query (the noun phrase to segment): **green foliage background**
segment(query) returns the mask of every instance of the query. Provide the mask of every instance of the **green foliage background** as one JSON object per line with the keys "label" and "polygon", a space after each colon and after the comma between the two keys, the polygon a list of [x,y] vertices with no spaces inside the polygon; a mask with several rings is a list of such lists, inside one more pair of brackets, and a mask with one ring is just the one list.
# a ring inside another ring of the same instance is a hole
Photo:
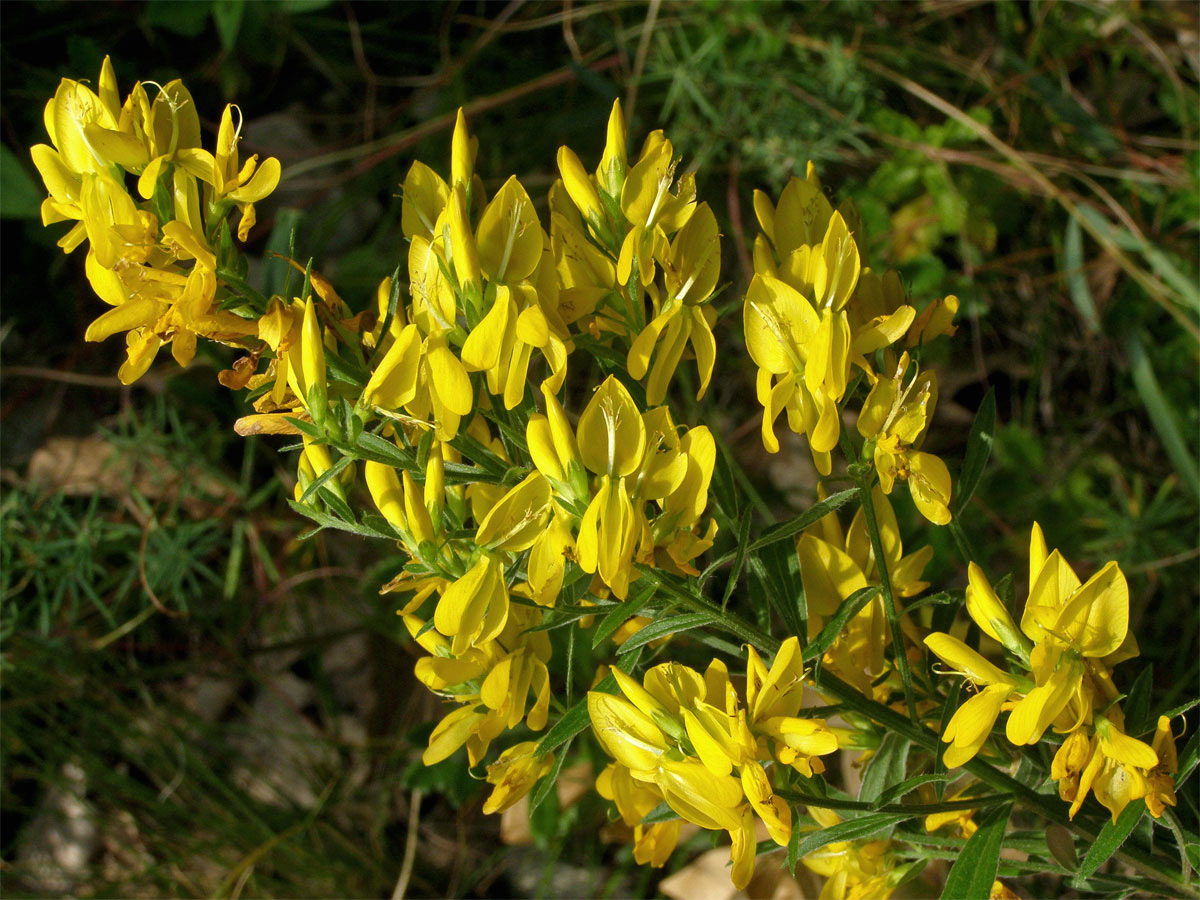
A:
{"label": "green foliage background", "polygon": [[[1013,571],[1020,598],[1028,528],[1033,519],[1082,571],[1115,557],[1130,576],[1132,623],[1147,670],[1161,708],[1193,699],[1198,683],[1197,499],[1198,391],[1198,26],[1194,4],[552,3],[360,4],[153,0],[141,4],[28,2],[6,6],[0,57],[0,212],[4,243],[0,578],[3,696],[0,852],[12,894],[305,896],[391,894],[406,841],[410,804],[424,794],[413,895],[651,894],[659,874],[633,868],[627,852],[565,838],[571,825],[594,819],[598,805],[540,806],[528,865],[513,865],[455,760],[426,771],[416,763],[435,704],[420,691],[388,600],[375,592],[397,567],[327,535],[297,543],[303,527],[283,503],[293,463],[264,439],[238,440],[229,428],[239,409],[213,377],[229,358],[212,348],[184,372],[165,359],[131,390],[112,378],[124,347],[81,341],[99,306],[83,277],[82,256],[63,257],[36,217],[41,191],[26,148],[45,139],[40,112],[61,77],[94,78],[110,52],[123,92],[136,80],[185,79],[210,132],[224,102],[238,102],[246,118],[245,147],[282,159],[286,180],[260,214],[249,252],[287,251],[289,233],[356,309],[404,255],[397,189],[412,158],[447,168],[450,115],[466,104],[489,189],[515,171],[534,198],[544,198],[560,143],[597,159],[612,98],[624,98],[635,144],[652,127],[666,128],[721,222],[725,240],[722,349],[709,418],[760,479],[756,486],[779,510],[813,498],[797,459],[767,460],[759,445],[735,303],[749,276],[753,188],[775,194],[813,159],[828,190],[858,205],[871,264],[899,267],[917,303],[951,292],[963,299],[959,333],[939,362],[943,397],[931,442],[957,467],[976,405],[994,387],[1001,421],[989,470],[962,523],[992,572]],[[99,435],[120,460],[74,495],[30,479],[30,459],[51,437]],[[78,796],[97,827],[84,868],[56,883],[29,848],[72,821],[55,797]],[[966,578],[948,534],[925,530],[937,551],[929,580],[954,591]],[[1196,798],[1181,793],[1184,827],[1197,831]],[[356,696],[338,648],[347,648],[363,687]],[[285,269],[268,258],[261,276],[279,290]]]}

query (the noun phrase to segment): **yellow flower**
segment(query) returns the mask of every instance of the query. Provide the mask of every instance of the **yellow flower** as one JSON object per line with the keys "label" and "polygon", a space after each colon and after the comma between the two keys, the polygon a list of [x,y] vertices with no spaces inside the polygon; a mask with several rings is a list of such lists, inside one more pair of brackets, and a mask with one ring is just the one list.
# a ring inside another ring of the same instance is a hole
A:
{"label": "yellow flower", "polygon": [[695,351],[700,377],[697,400],[702,399],[710,380],[715,358],[715,341],[705,303],[718,283],[720,264],[720,238],[715,217],[706,203],[701,203],[671,244],[669,259],[663,263],[667,295],[659,313],[634,340],[628,353],[627,364],[630,375],[639,380],[650,373],[647,389],[647,403],[656,405],[662,402],[669,382],[689,341]]}
{"label": "yellow flower", "polygon": [[494,639],[503,629],[507,621],[509,610],[509,597],[504,578],[503,564],[497,556],[484,552],[470,570],[447,588],[438,602],[434,617],[435,626],[439,632],[452,639],[452,653],[459,656],[468,646],[475,646]]}
{"label": "yellow flower", "polygon": [[641,530],[635,527],[635,512],[625,481],[641,464],[645,449],[646,435],[642,417],[629,393],[614,376],[609,376],[593,396],[580,418],[577,433],[581,459],[585,467],[600,476],[599,489],[590,502],[579,526],[577,545],[580,566],[588,573],[598,573],[619,599],[625,599],[632,574],[632,558]]}
{"label": "yellow flower", "polygon": [[1176,806],[1175,785],[1175,775],[1178,771],[1178,760],[1169,718],[1161,715],[1158,720],[1152,747],[1158,759],[1158,764],[1151,769],[1148,775],[1148,790],[1145,798],[1147,806],[1153,816],[1157,818],[1161,816],[1166,805]]}
{"label": "yellow flower", "polygon": [[946,663],[977,685],[984,685],[984,689],[968,700],[955,712],[942,735],[942,741],[952,745],[944,751],[944,761],[947,767],[952,768],[963,765],[977,754],[989,736],[1004,705],[1017,690],[1016,680],[990,663],[980,655],[948,634],[934,633],[925,637],[925,644]]}
{"label": "yellow flower", "polygon": [[923,516],[935,524],[946,525],[951,517],[948,505],[951,493],[951,481],[948,469],[938,457],[918,450],[924,438],[936,404],[937,384],[935,375],[930,372],[915,374],[905,385],[904,378],[910,361],[906,352],[901,357],[894,373],[890,378],[880,378],[870,392],[858,420],[858,430],[863,437],[875,442],[874,460],[884,494],[890,494],[896,479],[907,480],[914,503]]}
{"label": "yellow flower", "polygon": [[534,784],[551,770],[554,762],[554,754],[537,755],[535,751],[538,743],[529,741],[519,743],[505,750],[494,763],[488,766],[486,780],[495,787],[481,809],[486,814],[501,812],[511,807],[531,790]]}

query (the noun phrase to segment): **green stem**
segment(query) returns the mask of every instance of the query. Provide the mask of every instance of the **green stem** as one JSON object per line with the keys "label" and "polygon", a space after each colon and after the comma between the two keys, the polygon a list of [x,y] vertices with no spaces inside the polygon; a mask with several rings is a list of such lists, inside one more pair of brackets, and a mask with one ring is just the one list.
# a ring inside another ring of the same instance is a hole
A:
{"label": "green stem", "polygon": [[873,503],[870,484],[866,475],[860,475],[855,478],[880,579],[885,609],[892,635],[893,650],[911,720],[915,723],[919,721],[912,684],[912,676],[909,668],[902,629],[897,611]]}

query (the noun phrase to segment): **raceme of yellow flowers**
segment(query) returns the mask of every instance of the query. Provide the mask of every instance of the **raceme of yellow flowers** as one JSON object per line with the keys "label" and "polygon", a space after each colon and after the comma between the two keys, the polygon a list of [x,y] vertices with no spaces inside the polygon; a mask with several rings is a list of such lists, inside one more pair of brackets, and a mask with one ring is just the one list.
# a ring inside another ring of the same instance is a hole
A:
{"label": "raceme of yellow flowers", "polygon": [[[936,409],[938,378],[918,363],[926,345],[955,331],[956,297],[911,303],[897,275],[865,266],[852,210],[831,207],[811,165],[773,200],[755,192],[754,274],[741,304],[746,351],[756,367],[763,447],[777,453],[779,417],[806,439],[818,472],[829,477],[839,446],[877,480],[846,530],[833,510],[802,530],[794,544],[807,612],[806,634],[789,634],[768,664],[749,643],[742,658],[713,659],[703,672],[670,660],[633,674],[641,648],[670,651],[669,640],[631,640],[647,623],[659,579],[699,584],[700,559],[714,545],[719,525],[708,494],[720,450],[708,427],[677,422],[667,401],[677,387],[701,401],[714,374],[722,245],[716,218],[660,130],[630,157],[620,103],[613,104],[603,154],[594,170],[562,146],[544,217],[516,177],[490,195],[475,167],[478,145],[460,112],[452,135],[448,178],[415,161],[403,183],[401,220],[408,250],[366,311],[356,313],[309,263],[298,296],[263,296],[250,287],[234,237],[244,242],[281,173],[276,159],[239,161],[240,111],[225,107],[212,151],[204,149],[198,114],[184,85],[138,83],[122,102],[108,58],[95,87],[65,79],[44,112],[50,142],[31,149],[48,191],[42,221],[75,223],[58,243],[68,254],[86,243],[85,275],[108,309],[87,328],[88,341],[126,333],[125,384],[145,374],[163,343],[187,366],[201,337],[245,351],[219,378],[229,388],[249,390],[255,413],[238,421],[238,432],[300,435],[295,507],[321,524],[392,541],[408,562],[383,591],[403,593],[402,621],[424,652],[415,675],[448,706],[422,757],[433,765],[465,747],[470,766],[482,765],[501,736],[519,737],[488,764],[486,813],[508,809],[562,765],[534,736],[567,716],[551,670],[553,627],[590,628],[618,660],[598,670],[584,704],[595,739],[612,760],[595,784],[629,834],[636,861],[662,867],[689,826],[730,835],[732,883],[749,883],[762,837],[786,847],[795,832],[834,826],[838,814],[811,804],[805,817],[781,795],[823,773],[823,758],[841,748],[878,748],[878,734],[852,715],[831,724],[805,710],[823,695],[810,665],[817,664],[878,704],[894,702],[911,662],[927,649],[979,690],[955,711],[942,735],[951,769],[982,753],[1006,765],[1016,746],[1055,743],[1052,776],[1073,817],[1090,792],[1116,815],[1139,797],[1156,816],[1173,803],[1176,759],[1169,721],[1162,719],[1150,745],[1126,733],[1110,667],[1135,655],[1124,576],[1112,562],[1083,584],[1035,524],[1030,549],[1029,597],[1018,627],[974,562],[965,600],[971,618],[1005,653],[1002,666],[901,607],[930,586],[920,579],[933,549],[905,553],[889,495],[904,481],[918,512],[937,526],[950,523],[953,488],[946,463],[921,448]],[[832,842],[804,860],[828,881],[823,897],[887,896],[906,872],[888,840]],[[941,702],[932,696],[919,704],[922,719],[936,730]],[[926,824],[975,829],[968,810]],[[856,412],[861,456],[842,429],[846,411]],[[568,372],[594,381],[573,404]],[[804,651],[832,623],[838,629],[815,655]],[[889,644],[890,615],[899,615],[901,645]],[[866,590],[872,595],[848,617],[838,613]],[[1005,710],[1007,746],[992,730]]]}

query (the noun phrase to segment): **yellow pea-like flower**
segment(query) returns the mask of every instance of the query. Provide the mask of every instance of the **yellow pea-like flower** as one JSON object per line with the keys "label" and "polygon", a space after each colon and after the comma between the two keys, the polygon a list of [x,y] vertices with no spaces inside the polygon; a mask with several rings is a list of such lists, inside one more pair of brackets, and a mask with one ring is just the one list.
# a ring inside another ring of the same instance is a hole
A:
{"label": "yellow pea-like flower", "polygon": [[947,767],[954,768],[964,764],[978,753],[989,736],[1002,707],[1012,693],[1012,685],[1004,682],[989,685],[961,706],[953,715],[942,736],[943,741],[952,745],[944,751],[943,759]]}
{"label": "yellow pea-like flower", "polygon": [[627,140],[624,119],[619,99],[615,99],[607,122],[605,147],[598,167],[595,174],[599,185],[612,197],[619,199],[626,175],[627,157]]}
{"label": "yellow pea-like flower", "polygon": [[652,773],[669,747],[667,739],[651,718],[625,699],[592,690],[587,697],[589,715],[595,735],[607,753],[635,774]]}
{"label": "yellow pea-like flower", "polygon": [[493,639],[504,629],[509,613],[509,595],[505,585],[503,565],[498,557],[484,553],[466,574],[459,578],[445,590],[435,610],[434,623],[439,632],[452,639],[451,652],[458,657],[469,647],[477,646]]}
{"label": "yellow pea-like flower", "polygon": [[597,495],[591,501],[581,521],[577,538],[578,559],[580,567],[587,573],[597,572],[618,598],[625,599],[632,576],[632,556],[640,535],[636,525],[633,506],[626,488],[625,479],[602,475]]}
{"label": "yellow pea-like flower", "polygon": [[551,513],[551,495],[549,483],[540,472],[535,470],[507,493],[494,505],[480,524],[475,539],[477,545],[488,550],[518,552],[530,548],[543,533],[546,522]]}
{"label": "yellow pea-like flower", "polygon": [[774,794],[769,780],[762,766],[755,761],[744,766],[740,771],[743,790],[753,809],[766,826],[771,838],[780,846],[787,846],[792,830],[792,820],[790,808],[784,800]]}
{"label": "yellow pea-like flower", "polygon": [[463,110],[461,106],[457,112],[455,125],[452,136],[451,151],[451,187],[462,185],[464,188],[471,183],[474,172],[474,165],[478,149],[478,139],[469,134]]}
{"label": "yellow pea-like flower", "polygon": [[481,808],[485,814],[501,812],[511,807],[529,792],[535,783],[550,771],[553,766],[555,757],[553,753],[538,755],[536,751],[536,742],[525,741],[517,744],[505,750],[494,763],[488,766],[486,780],[495,787]]}
{"label": "yellow pea-like flower", "polygon": [[1002,644],[1012,652],[1027,659],[1032,646],[1029,641],[1020,631],[1008,611],[998,598],[981,568],[971,560],[968,566],[969,583],[966,592],[966,608],[970,616],[988,636]]}
{"label": "yellow pea-like flower", "polygon": [[742,816],[739,808],[745,800],[740,782],[731,775],[721,776],[715,775],[698,760],[673,760],[664,756],[659,761],[653,780],[663,794],[665,802],[681,817],[703,828],[733,832],[740,828]]}
{"label": "yellow pea-like flower", "polygon": [[423,490],[418,487],[407,470],[402,473],[402,478],[404,498],[404,515],[409,531],[417,543],[430,542],[434,541],[436,536],[434,523],[424,502]]}
{"label": "yellow pea-like flower", "polygon": [[563,180],[563,184],[572,201],[589,224],[598,231],[605,219],[604,209],[595,186],[576,154],[569,147],[563,146],[558,150],[557,161],[558,168]]}

